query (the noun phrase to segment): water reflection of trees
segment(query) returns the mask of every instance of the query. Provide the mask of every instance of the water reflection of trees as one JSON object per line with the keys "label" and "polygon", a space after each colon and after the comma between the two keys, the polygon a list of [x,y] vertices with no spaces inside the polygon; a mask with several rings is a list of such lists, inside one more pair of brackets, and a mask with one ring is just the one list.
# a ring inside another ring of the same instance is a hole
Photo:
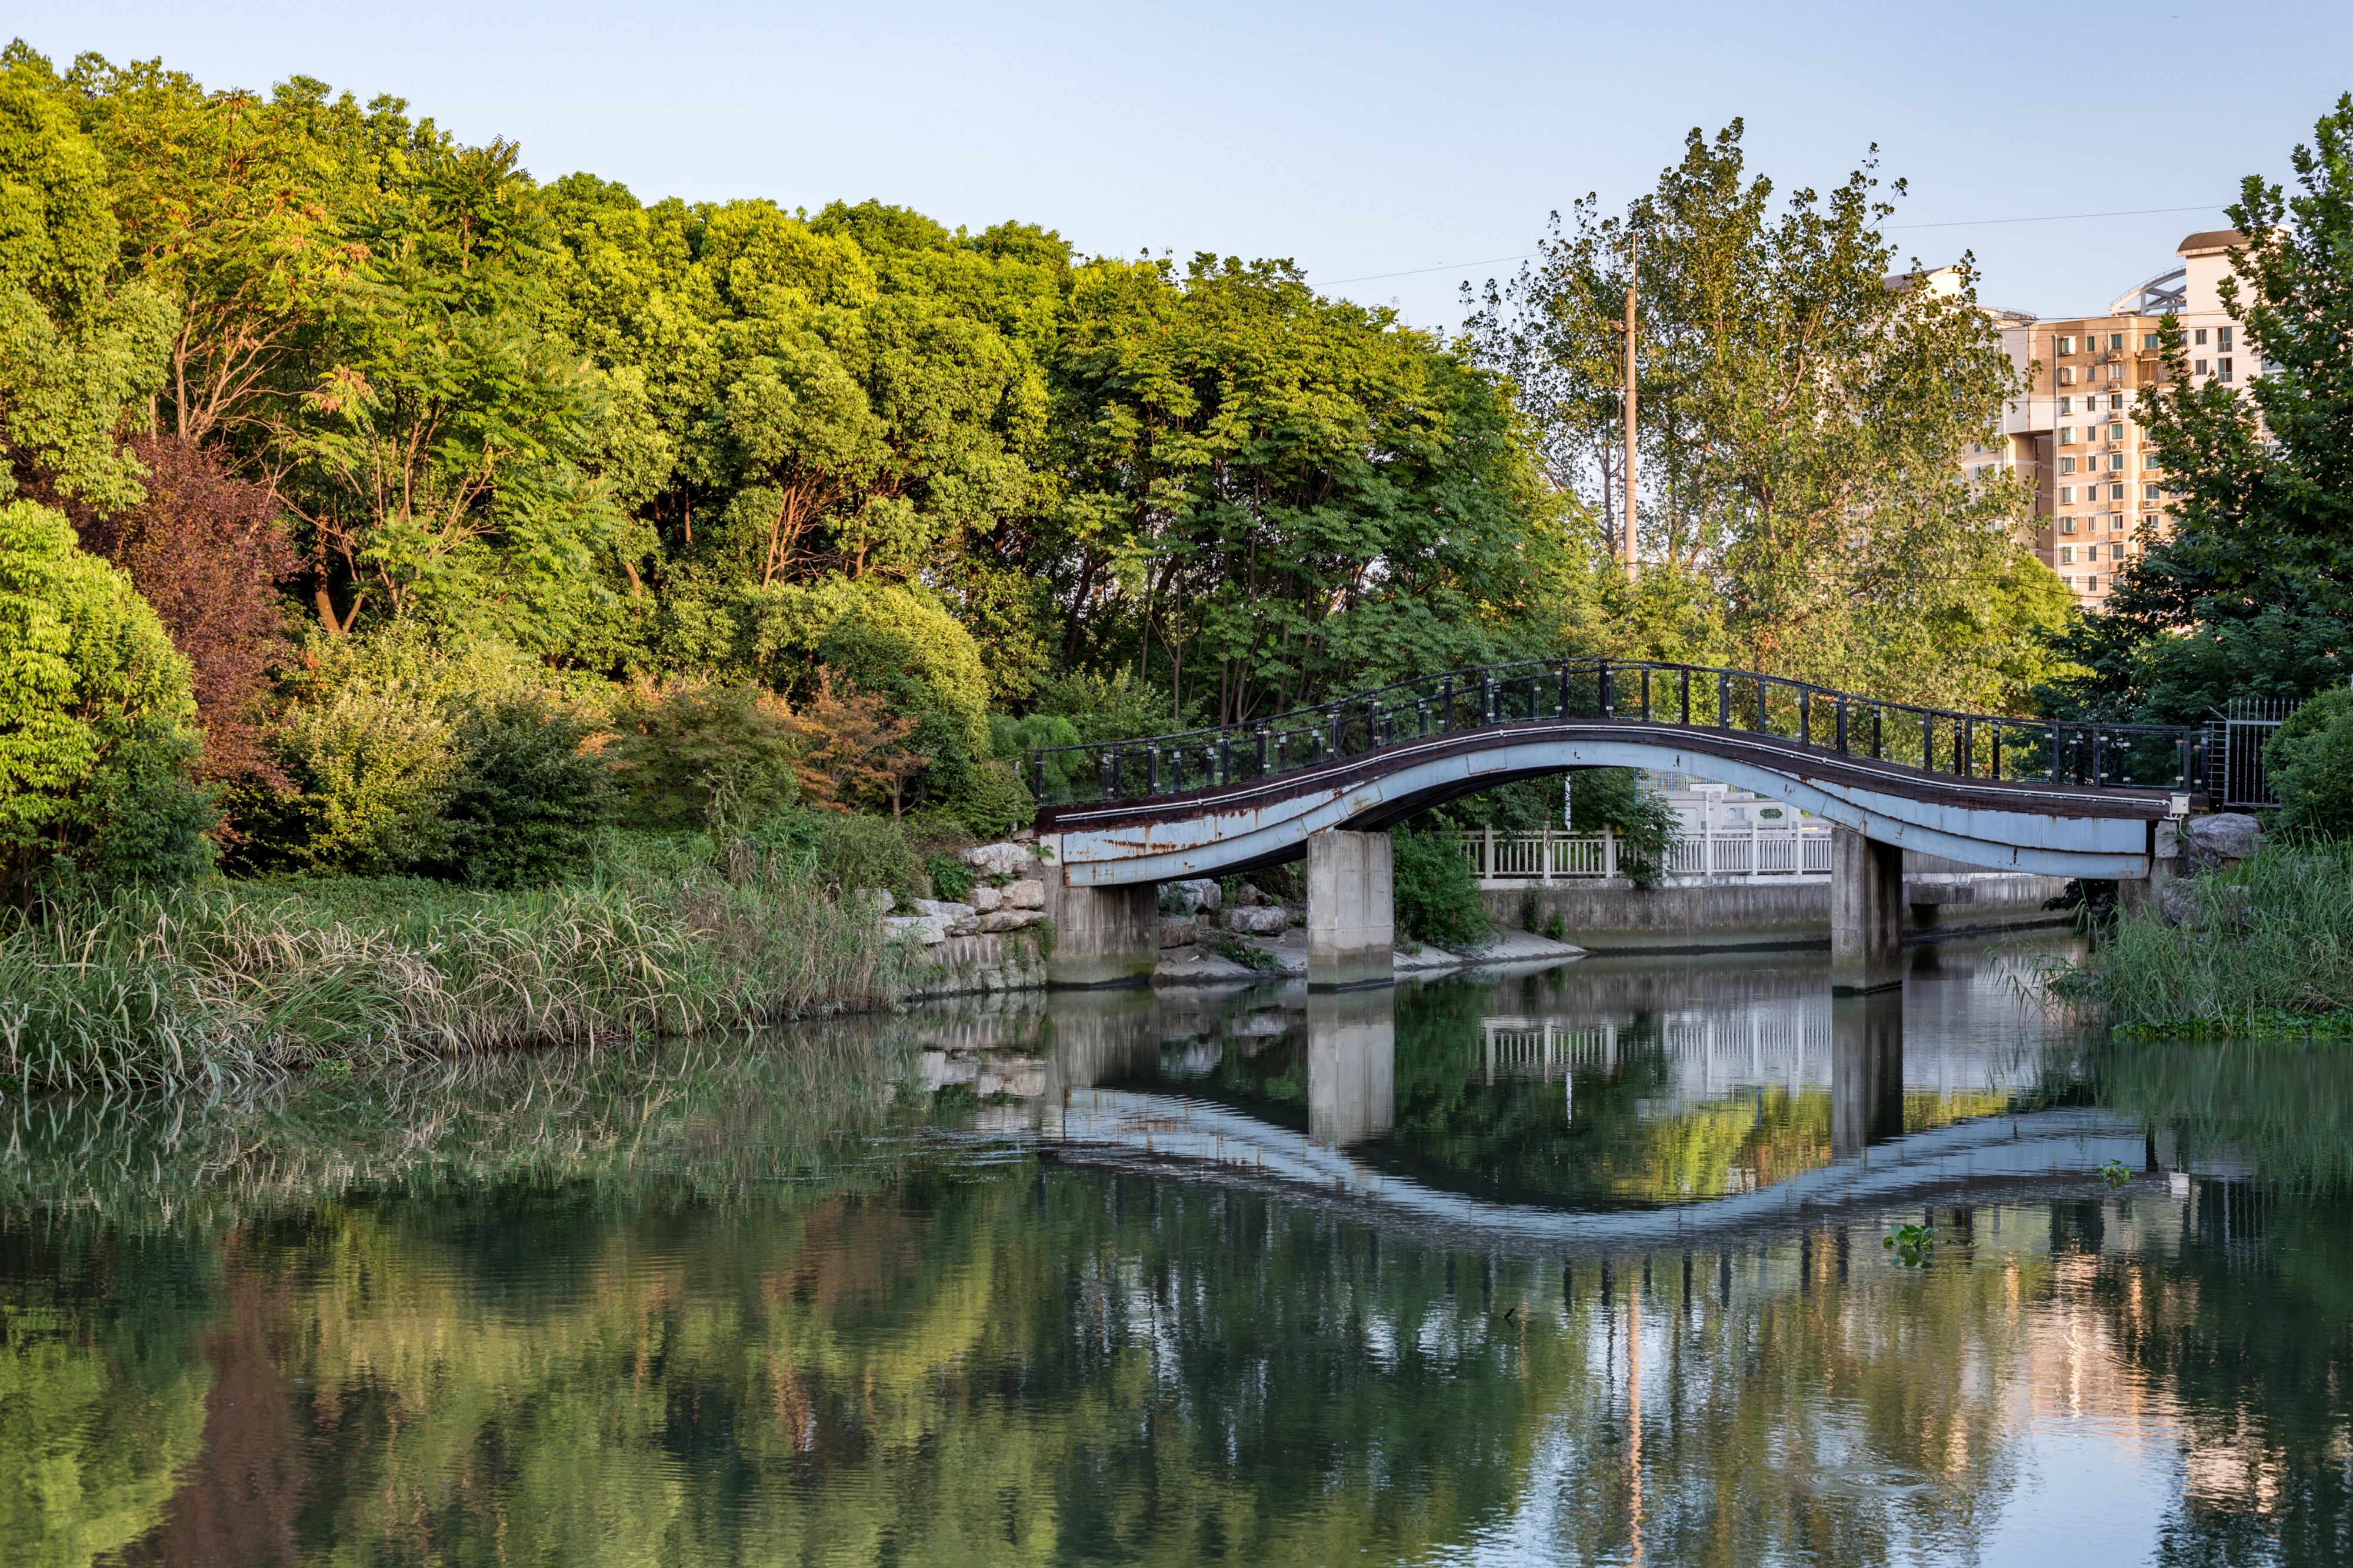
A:
{"label": "water reflection of trees", "polygon": [[[337,1561],[1331,1560],[1459,1554],[1483,1540],[1567,1560],[1857,1564],[1969,1558],[2021,1498],[2037,1424],[2089,1417],[2184,1453],[2160,1547],[2167,1562],[2338,1561],[2353,1523],[2347,1496],[2353,1246],[2334,1186],[2208,1182],[1936,1209],[1937,1256],[1925,1270],[1891,1268],[1873,1221],[1825,1222],[1719,1249],[1543,1260],[1444,1249],[1251,1194],[923,1142],[891,1107],[896,1048],[841,1034],[834,1065],[744,1052],[670,1066],[525,1058],[445,1079],[224,1099],[176,1121],[20,1110],[0,1193],[0,1532],[16,1562],[236,1562]],[[2102,1091],[2148,1118],[2250,1149],[2307,1146],[2318,1170],[2353,1068],[2285,1053],[2167,1058],[2153,1050],[2112,1070]],[[1421,1067],[1399,1015],[1399,1114],[1488,1116],[1434,1047]],[[1250,1092],[1281,1092],[1296,1037],[1260,1034],[1265,1064]]]}

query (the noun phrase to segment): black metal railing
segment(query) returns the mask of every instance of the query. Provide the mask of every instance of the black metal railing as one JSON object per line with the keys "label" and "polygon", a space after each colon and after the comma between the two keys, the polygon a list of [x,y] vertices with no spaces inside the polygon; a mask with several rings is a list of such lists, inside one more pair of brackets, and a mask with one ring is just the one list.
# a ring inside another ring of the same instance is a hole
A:
{"label": "black metal railing", "polygon": [[1276,777],[1409,742],[1535,721],[1622,722],[1766,734],[1817,750],[1947,776],[2112,788],[2186,789],[2206,777],[2203,731],[2195,727],[2062,721],[1957,712],[1868,698],[1751,671],[1633,660],[1578,659],[1473,668],[1406,681],[1267,718],[1211,729],[1105,743],[1042,749],[1031,753],[1031,784],[1040,804],[1145,799]]}

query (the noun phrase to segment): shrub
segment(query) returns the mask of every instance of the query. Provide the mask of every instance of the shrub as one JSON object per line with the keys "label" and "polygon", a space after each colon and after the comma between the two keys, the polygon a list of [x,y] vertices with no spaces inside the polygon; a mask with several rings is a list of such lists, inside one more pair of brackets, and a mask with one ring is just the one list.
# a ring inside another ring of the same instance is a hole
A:
{"label": "shrub", "polygon": [[296,869],[317,874],[392,875],[448,856],[450,841],[441,814],[461,764],[455,728],[429,690],[408,680],[363,679],[290,708],[271,742],[272,758],[290,784],[290,794],[254,800],[236,860],[247,870]]}
{"label": "shrub", "polygon": [[2281,805],[2280,829],[2353,838],[2353,690],[2337,687],[2305,703],[2284,722],[2265,747],[2265,761]]}
{"label": "shrub", "polygon": [[897,821],[884,817],[857,814],[802,810],[774,817],[743,841],[763,853],[776,853],[803,868],[819,888],[837,898],[863,889],[883,889],[902,902],[926,894],[926,868]]}
{"label": "shrub", "polygon": [[106,562],[79,551],[69,520],[52,509],[20,501],[0,506],[0,874],[16,900],[27,900],[43,877],[61,873],[75,881],[184,881],[208,865],[210,850],[200,830],[214,820],[209,801],[190,778],[197,747],[189,667],[128,578]]}
{"label": "shrub", "polygon": [[971,781],[951,804],[952,809],[971,833],[985,840],[998,840],[1035,822],[1036,809],[1033,796],[1014,763],[1001,760],[980,763],[972,771]]}
{"label": "shrub", "polygon": [[1492,936],[1492,921],[1471,868],[1451,837],[1399,828],[1392,834],[1394,909],[1397,926],[1413,939],[1456,952],[1486,946]]}
{"label": "shrub", "polygon": [[1256,972],[1272,972],[1280,967],[1281,961],[1274,952],[1223,928],[1210,927],[1200,931],[1197,944],[1212,955]]}
{"label": "shrub", "polygon": [[1570,774],[1570,821],[1574,831],[1588,834],[1608,826],[1619,839],[1618,863],[1620,870],[1639,887],[1655,887],[1665,879],[1672,854],[1681,838],[1680,819],[1663,799],[1641,791],[1639,774],[1630,768],[1579,769]]}
{"label": "shrub", "polygon": [[584,868],[590,858],[595,831],[611,813],[613,793],[608,764],[580,750],[587,727],[572,715],[547,711],[529,700],[516,698],[469,715],[459,725],[456,742],[461,763],[442,810],[448,848],[433,873],[477,887],[511,888],[553,884]]}
{"label": "shrub", "polygon": [[721,835],[743,832],[791,807],[799,796],[796,762],[800,748],[786,705],[758,687],[686,683],[634,690],[616,704],[607,750],[624,795],[618,816],[627,826],[658,832],[705,828]]}
{"label": "shrub", "polygon": [[965,902],[977,876],[976,869],[954,855],[935,851],[923,858],[934,899],[952,902]]}

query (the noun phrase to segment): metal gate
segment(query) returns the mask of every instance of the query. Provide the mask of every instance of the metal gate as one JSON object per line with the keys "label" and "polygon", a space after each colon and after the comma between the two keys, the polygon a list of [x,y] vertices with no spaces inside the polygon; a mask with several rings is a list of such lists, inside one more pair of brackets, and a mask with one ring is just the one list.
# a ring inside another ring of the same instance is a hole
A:
{"label": "metal gate", "polygon": [[2209,721],[2207,751],[2209,772],[2208,793],[2215,805],[2227,810],[2277,806],[2263,759],[2263,745],[2301,703],[2284,699],[2232,699],[2223,717]]}

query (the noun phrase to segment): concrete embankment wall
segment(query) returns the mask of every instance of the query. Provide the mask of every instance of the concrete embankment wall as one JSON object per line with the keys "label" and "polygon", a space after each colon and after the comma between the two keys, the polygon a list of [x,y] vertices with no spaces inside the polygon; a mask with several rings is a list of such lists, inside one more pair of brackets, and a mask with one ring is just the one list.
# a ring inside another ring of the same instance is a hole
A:
{"label": "concrete embankment wall", "polygon": [[[1506,926],[1521,926],[1525,899],[1534,894],[1539,931],[1556,910],[1562,917],[1565,939],[1595,952],[1828,946],[1831,892],[1828,883],[1741,879],[1705,885],[1682,885],[1643,889],[1617,879],[1486,889],[1483,894],[1493,919]],[[1913,941],[2042,924],[2068,924],[2072,912],[2045,910],[2042,904],[2065,890],[2065,879],[2019,873],[1981,871],[1930,856],[1905,853],[1905,939]]]}

